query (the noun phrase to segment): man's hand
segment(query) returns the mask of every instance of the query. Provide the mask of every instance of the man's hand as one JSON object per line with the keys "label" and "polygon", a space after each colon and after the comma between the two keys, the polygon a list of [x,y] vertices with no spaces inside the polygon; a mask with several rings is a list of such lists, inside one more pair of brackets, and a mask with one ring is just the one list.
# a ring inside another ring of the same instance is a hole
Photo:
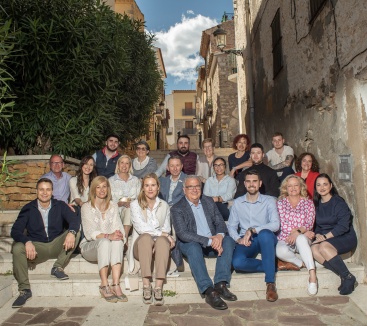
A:
{"label": "man's hand", "polygon": [[63,245],[64,250],[67,251],[70,249],[73,249],[75,245],[75,235],[69,232],[66,237]]}
{"label": "man's hand", "polygon": [[222,246],[223,236],[221,234],[217,234],[217,235],[209,237],[211,239],[212,239],[211,247],[216,250],[218,251],[218,250],[223,247]]}
{"label": "man's hand", "polygon": [[175,247],[175,241],[172,236],[169,236],[167,237],[170,243],[170,247],[171,249]]}
{"label": "man's hand", "polygon": [[26,242],[25,247],[26,252],[26,256],[28,260],[34,260],[36,257],[37,253],[35,247],[31,241],[27,241],[29,242]]}
{"label": "man's hand", "polygon": [[252,234],[251,231],[247,230],[243,238],[242,237],[243,243],[244,245],[248,247],[250,246],[252,242],[251,241]]}

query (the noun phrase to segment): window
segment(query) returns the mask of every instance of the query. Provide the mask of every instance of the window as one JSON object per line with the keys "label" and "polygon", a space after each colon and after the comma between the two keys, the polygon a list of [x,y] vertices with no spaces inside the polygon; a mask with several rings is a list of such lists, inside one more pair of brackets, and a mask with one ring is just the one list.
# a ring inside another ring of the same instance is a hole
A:
{"label": "window", "polygon": [[185,116],[192,115],[196,115],[196,111],[197,110],[193,109],[193,102],[185,102],[185,107],[182,111],[182,115]]}
{"label": "window", "polygon": [[280,10],[278,9],[273,20],[271,24],[272,33],[273,63],[273,78],[275,78],[282,68],[283,66],[282,52],[282,48],[281,39],[282,39],[280,25]]}
{"label": "window", "polygon": [[232,53],[227,56],[227,62],[229,67],[232,74],[237,73],[237,56],[233,53]]}
{"label": "window", "polygon": [[194,128],[193,121],[185,121],[185,128],[183,130],[183,134],[195,134],[196,132],[196,128]]}
{"label": "window", "polygon": [[310,0],[310,22],[312,22],[316,17],[321,10],[323,6],[326,1],[327,0]]}

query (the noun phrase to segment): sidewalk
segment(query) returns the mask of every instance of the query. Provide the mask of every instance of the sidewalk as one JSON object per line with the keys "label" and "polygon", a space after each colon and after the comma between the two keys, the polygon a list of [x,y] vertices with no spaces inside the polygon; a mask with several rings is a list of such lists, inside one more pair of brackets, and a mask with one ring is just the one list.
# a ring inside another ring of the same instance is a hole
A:
{"label": "sidewalk", "polygon": [[8,301],[0,310],[0,323],[5,326],[18,325],[57,325],[61,326],[84,325],[116,326],[127,325],[131,326],[154,325],[200,326],[205,325],[217,326],[222,325],[230,326],[251,325],[344,325],[367,325],[367,285],[360,284],[351,296],[340,296],[336,290],[320,289],[318,295],[314,297],[310,297],[306,294],[306,290],[286,290],[278,291],[280,299],[274,303],[265,302],[265,291],[259,291],[240,293],[238,302],[228,302],[229,309],[224,311],[218,311],[209,307],[199,295],[188,294],[165,298],[167,304],[162,307],[148,306],[142,303],[140,296],[129,296],[129,303],[108,303],[99,297],[33,297],[22,309],[12,309],[11,305],[15,298]]}

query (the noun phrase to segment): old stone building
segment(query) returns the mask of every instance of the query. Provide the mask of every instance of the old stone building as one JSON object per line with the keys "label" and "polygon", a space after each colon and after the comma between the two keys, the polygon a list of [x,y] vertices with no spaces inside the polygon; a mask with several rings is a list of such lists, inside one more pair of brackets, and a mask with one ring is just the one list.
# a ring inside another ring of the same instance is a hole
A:
{"label": "old stone building", "polygon": [[[359,263],[367,264],[367,239],[366,218],[367,188],[367,118],[366,113],[367,91],[367,1],[308,0],[298,1],[284,1],[280,0],[262,1],[234,0],[236,43],[237,48],[244,48],[244,63],[252,62],[251,69],[252,77],[239,67],[238,79],[243,116],[249,117],[250,99],[253,94],[254,118],[256,141],[263,143],[266,149],[270,148],[271,134],[276,131],[283,132],[287,141],[295,150],[296,156],[307,150],[315,154],[321,166],[321,171],[330,174],[340,193],[351,207],[359,241],[359,245],[352,259]],[[246,39],[246,31],[248,27],[249,33],[248,43]],[[250,118],[246,122],[247,130],[250,126]]]}

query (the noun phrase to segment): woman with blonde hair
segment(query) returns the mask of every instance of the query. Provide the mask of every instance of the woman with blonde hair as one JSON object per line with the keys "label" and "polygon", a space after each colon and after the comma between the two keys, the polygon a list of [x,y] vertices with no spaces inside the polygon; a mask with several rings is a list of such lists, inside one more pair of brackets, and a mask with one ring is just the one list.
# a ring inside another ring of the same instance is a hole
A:
{"label": "woman with blonde hair", "polygon": [[[128,301],[127,297],[123,294],[120,285],[120,279],[122,267],[123,252],[125,236],[124,229],[119,216],[118,206],[111,201],[111,189],[108,180],[103,176],[99,176],[94,178],[90,186],[89,201],[82,206],[81,213],[82,223],[85,237],[82,241],[80,245],[82,255],[87,261],[98,262],[99,273],[101,280],[101,284],[99,288],[101,296],[105,298],[107,302]],[[108,285],[108,270],[111,265],[112,273],[112,286]]]}
{"label": "woman with blonde hair", "polygon": [[[315,235],[312,231],[315,219],[315,208],[312,200],[308,198],[306,185],[302,178],[294,175],[289,175],[283,181],[280,188],[281,193],[278,201],[277,206],[281,224],[280,231],[278,235],[278,242],[276,248],[276,255],[281,261],[278,262],[278,269],[285,269],[298,270],[303,267],[307,268],[309,272],[309,278],[307,290],[309,295],[316,295],[317,291],[317,281],[314,261],[310,245]],[[300,254],[301,260],[296,256],[296,252]]]}
{"label": "woman with blonde hair", "polygon": [[[159,191],[159,181],[155,173],[144,175],[142,182],[141,189],[137,200],[133,201],[130,206],[133,230],[131,249],[129,257],[129,272],[131,273],[138,268],[134,260],[135,258],[140,264],[143,286],[143,302],[146,304],[152,304],[154,295],[155,305],[164,305],[162,286],[166,277],[167,270],[170,253],[170,249],[175,246],[175,242],[171,235],[170,210],[169,205],[158,197]],[[153,259],[155,266],[155,287],[153,292],[151,285],[152,274],[152,263]]]}

